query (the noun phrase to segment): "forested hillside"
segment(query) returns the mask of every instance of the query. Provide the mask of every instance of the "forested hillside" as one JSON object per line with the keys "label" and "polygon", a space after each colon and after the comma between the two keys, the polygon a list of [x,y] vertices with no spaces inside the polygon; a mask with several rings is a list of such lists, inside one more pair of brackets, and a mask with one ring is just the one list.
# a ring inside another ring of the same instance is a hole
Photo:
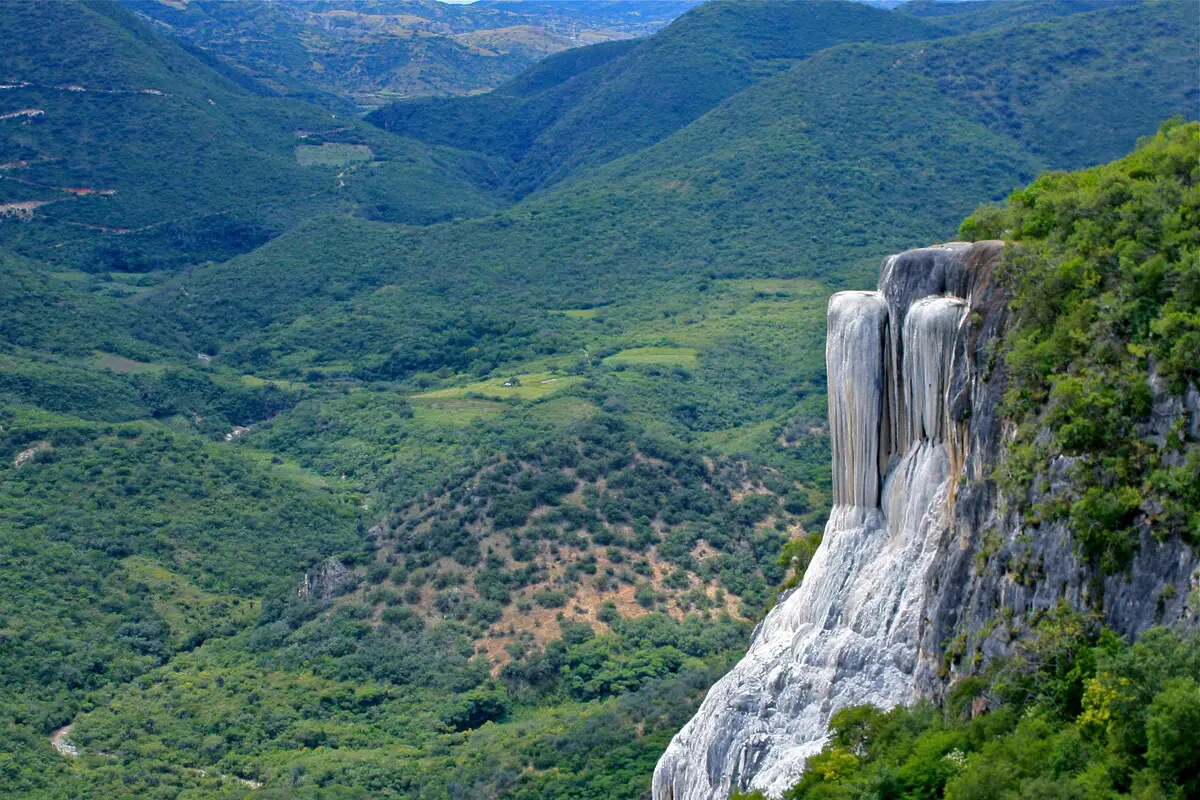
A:
{"label": "forested hillside", "polygon": [[[494,334],[468,337],[480,360],[496,365],[508,329],[538,320],[543,354],[576,351],[571,320],[546,314],[553,309],[586,308],[667,294],[696,296],[713,278],[787,276],[839,281],[862,279],[882,252],[949,235],[981,197],[999,196],[1049,162],[1066,167],[1111,158],[1158,121],[1186,107],[1196,92],[1190,77],[1198,37],[1186,3],[1113,9],[1035,25],[911,45],[834,47],[744,91],[659,144],[593,171],[491,217],[411,230],[344,220],[315,221],[243,259],[192,272],[185,293],[159,293],[196,331],[221,331],[231,356],[242,362],[253,348],[262,367],[271,352],[295,354],[305,339],[361,340],[363,326],[348,321],[365,313],[372,331],[393,328],[379,343],[409,341],[426,327],[420,318],[435,308],[480,307],[503,320]],[[446,354],[416,361],[402,371],[468,367],[467,356]],[[255,277],[254,285],[273,288],[269,297],[234,285],[233,274]],[[1158,82],[1152,91],[1134,91],[1124,74]],[[1098,35],[1113,43],[1111,54],[1088,49]],[[374,291],[389,284],[402,287],[383,302]],[[323,247],[319,271],[307,266]],[[291,283],[282,293],[274,289],[285,274]],[[1085,123],[1096,135],[1077,136]],[[1130,113],[1112,114],[1118,102]]]}
{"label": "forested hillside", "polygon": [[[686,14],[667,29],[607,63],[586,66],[578,75],[533,93],[516,81],[485,97],[417,100],[393,104],[367,117],[384,128],[431,143],[448,144],[513,160],[511,184],[521,194],[561,179],[580,166],[598,165],[653,144],[693,121],[731,95],[821,49],[844,41],[892,42],[936,37],[941,31],[910,16],[893,14],[854,3],[782,3],[763,1],[706,4]],[[474,131],[487,138],[473,139]]]}
{"label": "forested hillside", "polygon": [[[370,62],[377,28],[396,4],[297,3],[304,13],[342,20],[364,38],[304,40],[276,4],[166,4],[152,16],[188,32],[181,43],[118,3],[0,3],[0,542],[0,794],[46,798],[175,797],[636,798],[644,795],[654,763],[710,685],[733,663],[781,584],[798,581],[831,506],[823,320],[830,291],[870,283],[883,253],[953,236],[965,214],[1049,168],[1078,168],[1115,157],[1197,100],[1197,24],[1188,2],[1105,6],[979,3],[889,11],[858,4],[724,0],[698,7],[653,37],[573,48],[547,58],[486,95],[406,101],[361,120],[328,94],[346,87],[316,74],[309,45]],[[441,90],[466,75],[490,85],[469,61],[411,84]],[[467,12],[426,5],[421,30]],[[605,20],[611,4],[579,3],[579,13]],[[497,2],[478,12],[518,14]]]}
{"label": "forested hillside", "polygon": [[958,2],[939,2],[935,0],[912,0],[895,7],[896,13],[916,16],[954,33],[963,33],[990,28],[1050,20],[1062,16],[1111,8],[1121,4],[1131,5],[1137,0],[1043,0],[1014,3],[1001,0],[966,0]]}
{"label": "forested hillside", "polygon": [[0,8],[0,45],[5,51],[0,129],[3,133],[0,244],[24,254],[86,272],[156,272],[203,260],[221,260],[253,248],[302,219],[317,213],[353,211],[398,222],[421,223],[488,212],[496,206],[487,197],[488,168],[482,160],[391,137],[350,117],[299,101],[275,98],[252,81],[223,71],[156,33],[129,12],[108,3],[6,1]]}

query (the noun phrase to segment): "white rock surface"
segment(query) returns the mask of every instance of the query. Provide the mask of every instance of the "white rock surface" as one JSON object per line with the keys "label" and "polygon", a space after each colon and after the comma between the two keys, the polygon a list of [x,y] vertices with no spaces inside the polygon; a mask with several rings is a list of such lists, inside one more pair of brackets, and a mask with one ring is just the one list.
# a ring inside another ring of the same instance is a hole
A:
{"label": "white rock surface", "polygon": [[884,263],[878,292],[842,292],[831,298],[828,319],[827,360],[835,506],[802,585],[779,604],[761,623],[743,660],[711,689],[697,714],[673,740],[654,771],[653,800],[716,800],[728,797],[733,788],[761,789],[775,798],[799,779],[806,759],[824,746],[830,716],[842,707],[869,703],[885,709],[912,700],[928,575],[948,520],[950,463],[946,444],[948,393],[956,333],[966,306],[960,298],[942,296],[950,289],[965,293],[963,258],[970,246],[953,245],[894,255]]}

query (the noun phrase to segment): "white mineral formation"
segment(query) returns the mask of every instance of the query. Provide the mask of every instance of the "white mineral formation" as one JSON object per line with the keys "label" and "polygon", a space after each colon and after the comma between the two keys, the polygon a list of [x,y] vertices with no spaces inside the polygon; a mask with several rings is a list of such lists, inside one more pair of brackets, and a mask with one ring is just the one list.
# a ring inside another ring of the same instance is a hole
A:
{"label": "white mineral formation", "polygon": [[863,511],[878,507],[880,485],[879,442],[884,396],[884,370],[881,356],[887,343],[888,315],[886,303],[879,292],[839,292],[829,302],[826,354],[829,395],[829,422],[832,439],[840,443],[833,479],[834,503],[842,512],[859,517],[848,524],[861,522]]}
{"label": "white mineral formation", "polygon": [[824,746],[830,716],[842,707],[869,703],[885,709],[912,700],[928,575],[949,515],[948,393],[956,333],[965,313],[967,244],[905,252],[884,262],[878,292],[842,292],[830,299],[828,318],[827,361],[835,504],[822,541],[799,588],[784,599],[761,623],[742,662],[712,688],[695,717],[675,737],[655,770],[653,800],[724,800],[734,788],[760,789],[776,797],[798,780],[806,758]]}

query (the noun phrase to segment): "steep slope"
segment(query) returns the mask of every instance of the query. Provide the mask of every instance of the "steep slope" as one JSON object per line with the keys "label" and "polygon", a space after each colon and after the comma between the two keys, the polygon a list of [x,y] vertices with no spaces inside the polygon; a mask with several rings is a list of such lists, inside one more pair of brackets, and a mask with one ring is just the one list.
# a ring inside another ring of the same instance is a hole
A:
{"label": "steep slope", "polygon": [[247,0],[178,4],[149,0],[121,0],[122,4],[155,23],[164,32],[187,41],[280,92],[308,98],[319,90],[330,95],[324,102],[348,101],[368,109],[404,96],[463,95],[490,89],[546,56],[578,46],[649,35],[695,4],[696,0],[661,2],[478,2],[468,5],[451,5],[429,0],[375,0],[371,2],[254,2]]}
{"label": "steep slope", "polygon": [[[1200,93],[1192,77],[1200,44],[1191,6],[1178,3],[1105,10],[1050,22],[891,48],[852,46],[830,49],[778,76],[747,89],[670,139],[556,191],[554,201],[579,207],[587,200],[633,209],[660,231],[677,220],[688,231],[675,254],[733,269],[775,263],[774,269],[822,269],[824,264],[851,263],[870,249],[880,252],[918,237],[944,236],[971,207],[968,197],[982,197],[1031,177],[1038,167],[1076,168],[1114,158],[1167,117],[1193,107]],[[763,249],[764,242],[789,242],[786,252]],[[1151,91],[1142,83],[1149,74],[1163,81]],[[836,236],[811,238],[814,229],[839,231]]]}
{"label": "steep slope", "polygon": [[[1200,394],[1196,387],[1198,200],[1200,123],[1167,122],[1157,136],[1121,162],[1072,175],[1053,172],[1012,196],[1007,210],[986,209],[962,226],[972,237],[1001,233],[1020,243],[956,243],[890,256],[881,268],[878,292],[843,292],[830,299],[827,353],[836,507],[799,590],[782,601],[758,629],[746,658],[710,692],[700,712],[676,738],[655,771],[654,796],[665,800],[716,798],[746,787],[777,797],[796,782],[829,735],[830,718],[842,708],[868,703],[884,710],[928,696],[944,698],[951,683],[1015,660],[1012,671],[1104,676],[1080,649],[1102,637],[1088,630],[1089,616],[1130,640],[1157,624],[1196,629],[1200,556],[1195,499],[1200,496]],[[1082,765],[1055,773],[1057,783],[1073,782],[1079,791],[1124,791],[1129,781],[1115,765],[1086,777]],[[1065,715],[1069,725],[1090,702],[1066,686],[1052,699],[1026,695],[1026,714]],[[977,696],[979,715],[1022,680],[1009,672],[991,684],[978,678],[960,688]],[[806,779],[802,787],[848,782],[866,749],[862,740],[843,769]],[[1150,759],[1169,793],[1190,779],[1190,770],[1162,769]],[[899,772],[900,785],[944,787],[953,774],[930,779]],[[1117,745],[1140,760],[1146,745]],[[995,779],[1016,788],[1024,774]]]}
{"label": "steep slope", "polygon": [[[478,98],[394,103],[368,117],[383,128],[431,143],[450,144],[506,157],[516,162],[510,181],[519,195],[561,179],[580,167],[602,164],[660,141],[748,85],[828,46],[847,41],[890,42],[930,38],[940,32],[913,17],[894,14],[849,2],[785,3],[757,2],[716,2],[692,10],[664,30],[598,70],[568,82],[531,96],[504,90]],[[471,118],[524,132],[516,147],[504,141],[501,149],[488,148],[488,142],[464,137],[461,122]]]}
{"label": "steep slope", "polygon": [[2,146],[0,242],[27,254],[97,271],[148,271],[184,261],[226,258],[257,245],[307,214],[364,205],[385,207],[384,218],[421,223],[494,208],[472,178],[484,165],[394,138],[311,105],[266,97],[230,80],[113,4],[72,2],[46,4],[11,1],[0,15],[0,41],[5,50],[5,88],[0,90]]}

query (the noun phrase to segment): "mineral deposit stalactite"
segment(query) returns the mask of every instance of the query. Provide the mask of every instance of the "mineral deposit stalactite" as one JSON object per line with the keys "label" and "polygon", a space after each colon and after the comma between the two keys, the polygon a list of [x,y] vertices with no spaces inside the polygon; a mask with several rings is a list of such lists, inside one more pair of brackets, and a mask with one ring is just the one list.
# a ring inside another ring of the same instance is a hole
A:
{"label": "mineral deposit stalactite", "polygon": [[947,390],[954,347],[954,339],[966,305],[960,298],[932,297],[916,301],[910,308],[904,324],[903,341],[904,346],[902,386],[905,412],[904,430],[907,443],[925,439],[941,442],[945,439],[948,425]]}
{"label": "mineral deposit stalactite", "polygon": [[[733,789],[760,789],[777,798],[800,778],[806,759],[825,744],[830,716],[845,706],[869,704],[885,709],[923,697],[944,698],[952,680],[993,659],[1012,655],[1011,626],[995,624],[1001,609],[1007,619],[1029,618],[1066,602],[1076,609],[1094,610],[1100,586],[1106,625],[1128,637],[1160,624],[1197,625],[1182,585],[1200,592],[1200,558],[1182,537],[1162,541],[1146,526],[1141,532],[1138,554],[1125,574],[1098,576],[1079,560],[1068,519],[1030,523],[1008,504],[989,475],[1012,429],[998,410],[1009,377],[994,345],[1002,342],[1010,308],[1002,283],[991,278],[1003,263],[1003,242],[952,243],[907,252],[885,259],[876,292],[843,292],[830,299],[826,350],[835,503],[820,544],[798,589],[784,596],[756,630],[745,657],[711,689],[695,716],[674,738],[655,769],[653,800],[726,800]],[[1179,397],[1157,387],[1149,428],[1162,441],[1182,424],[1200,438],[1200,389]],[[1007,565],[1036,556],[1046,573],[1030,586],[1013,580]],[[947,663],[946,644],[964,637],[973,656]],[[1063,496],[1062,487],[1031,487],[1031,503]],[[1065,474],[1071,462],[1057,462]]]}
{"label": "mineral deposit stalactite", "polygon": [[833,493],[835,505],[847,508],[869,509],[878,507],[880,485],[879,462],[879,443],[884,381],[882,356],[887,335],[887,306],[879,292],[856,292],[837,293],[829,302],[826,354],[829,391],[829,419],[833,458]]}
{"label": "mineral deposit stalactite", "polygon": [[798,779],[805,760],[824,744],[830,714],[845,706],[866,703],[886,708],[912,700],[928,574],[947,521],[950,477],[948,395],[956,336],[966,309],[968,244],[955,244],[894,255],[883,264],[878,292],[841,292],[830,299],[826,350],[833,473],[834,506],[821,544],[799,589],[783,600],[762,622],[744,659],[710,691],[697,714],[674,739],[656,769],[652,788],[655,800],[723,800],[735,788],[758,788],[776,796]]}

